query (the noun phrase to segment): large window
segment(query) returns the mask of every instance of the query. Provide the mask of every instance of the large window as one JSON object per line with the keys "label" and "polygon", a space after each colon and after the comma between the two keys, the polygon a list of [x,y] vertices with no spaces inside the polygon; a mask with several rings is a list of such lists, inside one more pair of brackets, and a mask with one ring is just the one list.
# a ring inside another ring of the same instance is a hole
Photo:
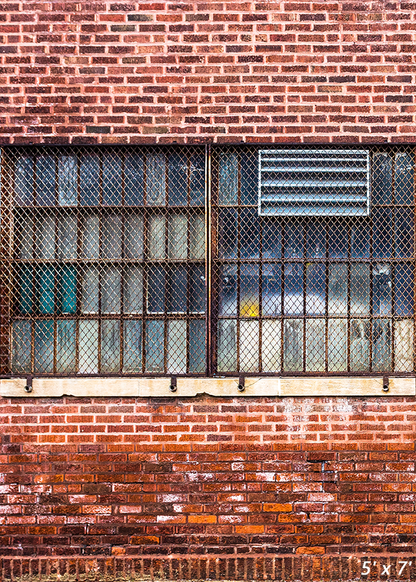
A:
{"label": "large window", "polygon": [[3,148],[1,160],[1,365],[2,375],[38,375],[293,374],[404,374],[414,372],[414,270],[415,264],[414,149],[409,147],[303,148],[153,146],[142,148]]}

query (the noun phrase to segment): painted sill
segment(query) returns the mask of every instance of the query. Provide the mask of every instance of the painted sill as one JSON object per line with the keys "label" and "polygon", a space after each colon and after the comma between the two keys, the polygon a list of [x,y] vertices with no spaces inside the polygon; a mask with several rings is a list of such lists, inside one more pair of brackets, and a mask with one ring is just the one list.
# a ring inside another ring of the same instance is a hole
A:
{"label": "painted sill", "polygon": [[298,377],[283,378],[275,377],[246,377],[244,391],[239,391],[239,378],[177,378],[176,391],[171,391],[171,377],[164,378],[33,378],[31,393],[26,391],[27,379],[0,379],[0,397],[59,397],[64,396],[87,397],[194,397],[201,394],[205,394],[217,397],[274,397],[297,396],[301,397],[350,396],[376,397],[389,396],[416,396],[416,378],[407,378],[389,377],[388,391],[383,391],[383,377],[316,377],[312,378]]}

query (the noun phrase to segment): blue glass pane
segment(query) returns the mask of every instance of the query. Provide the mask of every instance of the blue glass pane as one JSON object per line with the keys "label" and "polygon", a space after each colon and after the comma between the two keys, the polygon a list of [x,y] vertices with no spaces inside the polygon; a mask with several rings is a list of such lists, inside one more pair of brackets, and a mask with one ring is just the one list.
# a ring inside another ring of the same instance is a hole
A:
{"label": "blue glass pane", "polygon": [[370,258],[370,245],[369,226],[367,222],[357,225],[353,226],[351,230],[351,258]]}
{"label": "blue glass pane", "polygon": [[395,208],[395,254],[396,258],[412,258],[414,254],[414,209],[410,208]]}
{"label": "blue glass pane", "polygon": [[102,201],[103,205],[114,206],[121,205],[122,199],[122,163],[121,156],[115,152],[104,152],[102,159],[103,189]]}
{"label": "blue glass pane", "polygon": [[260,250],[260,220],[257,208],[243,208],[240,212],[240,254],[241,258],[259,258]]}
{"label": "blue glass pane", "polygon": [[346,223],[342,222],[337,223],[332,221],[328,229],[328,250],[330,258],[348,258],[348,231]]}
{"label": "blue glass pane", "polygon": [[77,277],[77,272],[76,267],[72,265],[60,267],[58,273],[58,308],[61,314],[72,314],[76,313],[76,299]]}
{"label": "blue glass pane", "polygon": [[204,373],[206,365],[205,360],[205,320],[191,320],[189,323],[189,373]]}
{"label": "blue glass pane", "polygon": [[168,196],[170,206],[186,206],[188,199],[188,162],[186,156],[179,152],[169,153],[168,160]]}
{"label": "blue glass pane", "polygon": [[191,313],[205,313],[205,269],[204,265],[194,265],[190,267],[190,280],[189,287],[190,305],[189,309]]}
{"label": "blue glass pane", "polygon": [[203,152],[191,155],[190,160],[190,206],[203,206],[205,202],[205,157]]}
{"label": "blue glass pane", "polygon": [[307,224],[307,229],[306,239],[307,257],[310,258],[325,258],[326,254],[326,237],[325,228],[322,222],[313,221]]}
{"label": "blue glass pane", "polygon": [[34,176],[34,161],[32,156],[22,156],[17,158],[15,168],[15,205],[33,205]]}
{"label": "blue glass pane", "polygon": [[241,204],[246,205],[257,205],[258,199],[258,172],[257,161],[253,156],[252,152],[243,152],[241,154]]}
{"label": "blue glass pane", "polygon": [[237,210],[233,209],[221,209],[219,213],[219,258],[237,258]]}
{"label": "blue glass pane", "polygon": [[393,239],[392,234],[393,230],[392,217],[392,210],[389,208],[375,208],[373,214],[373,258],[390,258],[392,255],[392,245]]}
{"label": "blue glass pane", "polygon": [[263,241],[262,254],[264,259],[270,259],[281,258],[282,245],[282,241],[281,228],[280,224],[272,218],[267,218],[262,222],[263,226]]}
{"label": "blue glass pane", "polygon": [[281,315],[281,303],[282,299],[281,294],[282,289],[281,274],[281,264],[263,264],[262,275],[262,311],[264,316]]}
{"label": "blue glass pane", "polygon": [[187,272],[185,266],[178,266],[172,268],[169,279],[168,297],[167,304],[167,311],[173,313],[182,312],[186,312],[187,306]]}
{"label": "blue glass pane", "polygon": [[32,293],[33,289],[33,268],[29,265],[21,265],[18,274],[18,285],[19,293],[18,306],[18,310],[20,314],[28,314],[32,313],[33,305],[33,297]]}
{"label": "blue glass pane", "polygon": [[326,269],[324,264],[316,263],[317,264],[309,263],[306,267],[306,315],[325,315],[326,295]]}
{"label": "blue glass pane", "polygon": [[149,372],[164,372],[164,321],[146,321],[146,327],[145,354],[146,362],[145,369]]}
{"label": "blue glass pane", "polygon": [[149,269],[148,276],[148,313],[163,313],[165,310],[166,284],[166,273],[164,268],[160,267],[154,267]]}
{"label": "blue glass pane", "polygon": [[54,266],[42,266],[37,268],[36,273],[36,290],[38,294],[38,312],[44,314],[54,314],[55,269]]}
{"label": "blue glass pane", "polygon": [[125,172],[124,177],[125,199],[125,205],[132,206],[138,205],[143,205],[144,189],[144,162],[143,155],[136,153],[128,153],[125,158]]}
{"label": "blue glass pane", "polygon": [[413,204],[414,200],[414,168],[413,155],[405,152],[397,152],[395,158],[396,163],[395,166],[395,204]]}
{"label": "blue glass pane", "polygon": [[34,342],[34,373],[53,373],[53,363],[54,341],[54,321],[35,321]]}
{"label": "blue glass pane", "polygon": [[414,277],[413,266],[408,264],[399,264],[395,266],[395,282],[394,305],[394,311],[396,316],[408,316],[413,315]]}
{"label": "blue glass pane", "polygon": [[51,206],[55,204],[56,196],[56,162],[55,157],[49,154],[44,154],[46,155],[39,156],[36,161],[36,200],[38,205],[43,206]]}
{"label": "blue glass pane", "polygon": [[284,236],[285,250],[284,252],[285,258],[291,259],[298,258],[303,258],[304,254],[304,226],[296,223],[292,223],[285,226],[285,232]]}
{"label": "blue glass pane", "polygon": [[372,174],[372,204],[388,204],[392,202],[392,159],[388,153],[377,153],[373,155]]}
{"label": "blue glass pane", "polygon": [[80,204],[86,206],[95,206],[99,204],[100,198],[100,164],[99,155],[96,153],[85,153],[80,156]]}

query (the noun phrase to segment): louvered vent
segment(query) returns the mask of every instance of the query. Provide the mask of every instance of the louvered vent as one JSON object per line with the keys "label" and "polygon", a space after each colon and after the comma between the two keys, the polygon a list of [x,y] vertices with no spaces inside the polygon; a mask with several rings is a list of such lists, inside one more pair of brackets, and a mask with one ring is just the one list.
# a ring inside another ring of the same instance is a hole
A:
{"label": "louvered vent", "polygon": [[292,149],[288,150],[259,150],[259,216],[368,216],[370,207],[369,154],[367,150]]}

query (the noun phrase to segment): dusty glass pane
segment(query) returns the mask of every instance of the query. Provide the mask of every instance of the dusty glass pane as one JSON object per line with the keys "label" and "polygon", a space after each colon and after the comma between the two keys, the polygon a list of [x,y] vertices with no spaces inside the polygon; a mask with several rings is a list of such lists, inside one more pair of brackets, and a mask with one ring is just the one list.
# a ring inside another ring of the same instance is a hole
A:
{"label": "dusty glass pane", "polygon": [[233,371],[237,370],[237,322],[234,320],[220,320],[218,323],[218,343],[217,366],[219,372]]}
{"label": "dusty glass pane", "polygon": [[36,273],[35,292],[38,296],[38,312],[42,314],[53,314],[55,309],[55,266],[38,266],[36,269]]}
{"label": "dusty glass pane", "polygon": [[55,217],[51,215],[45,215],[47,216],[38,217],[35,222],[36,230],[36,258],[43,259],[55,259]]}
{"label": "dusty glass pane", "polygon": [[168,373],[186,373],[187,351],[187,343],[186,320],[174,320],[172,321],[168,321],[168,339],[167,337],[168,344],[167,348],[168,354]]}
{"label": "dusty glass pane", "polygon": [[412,154],[405,152],[396,152],[395,157],[395,204],[408,204],[410,205],[414,203],[414,162]]}
{"label": "dusty glass pane", "polygon": [[149,217],[149,259],[164,259],[166,255],[165,235],[166,219],[164,216],[156,216],[158,215]]}
{"label": "dusty glass pane", "polygon": [[240,210],[240,254],[241,258],[259,258],[260,254],[260,219],[258,216],[258,210],[255,208],[244,208]]}
{"label": "dusty glass pane", "polygon": [[34,373],[53,373],[54,334],[54,321],[34,321]]}
{"label": "dusty glass pane", "polygon": [[236,265],[225,265],[221,267],[220,275],[219,306],[219,315],[237,315],[237,269]]}
{"label": "dusty glass pane", "polygon": [[58,157],[58,204],[62,206],[77,205],[77,160],[76,156],[70,155],[63,155]]}
{"label": "dusty glass pane", "polygon": [[350,274],[350,309],[352,315],[368,315],[370,312],[370,264],[352,264]]}
{"label": "dusty glass pane", "polygon": [[321,222],[314,220],[307,225],[306,244],[306,252],[307,258],[325,258],[326,254],[326,230],[324,224]]}
{"label": "dusty glass pane", "polygon": [[249,372],[256,372],[259,368],[259,321],[242,320],[240,323],[240,371]]}
{"label": "dusty glass pane", "polygon": [[12,327],[12,369],[13,373],[31,373],[31,349],[32,345],[31,340],[31,331],[32,325],[30,321],[14,321]]}
{"label": "dusty glass pane", "polygon": [[107,314],[113,314],[120,313],[121,309],[121,275],[119,267],[109,266],[102,270],[101,302],[101,312]]}
{"label": "dusty glass pane", "polygon": [[240,317],[259,317],[260,313],[259,292],[259,266],[250,264],[242,264],[240,268]]}
{"label": "dusty glass pane", "polygon": [[102,159],[102,201],[103,205],[114,206],[119,206],[122,202],[122,162],[121,155],[115,151],[103,152]]}
{"label": "dusty glass pane", "polygon": [[325,320],[321,319],[308,319],[306,322],[306,371],[325,371]]}
{"label": "dusty glass pane", "polygon": [[165,310],[166,288],[166,273],[163,267],[151,267],[148,272],[148,302],[147,309],[149,313],[163,313]]}
{"label": "dusty glass pane", "polygon": [[164,321],[153,321],[151,320],[146,322],[145,360],[146,364],[145,367],[147,372],[164,372]]}
{"label": "dusty glass pane", "polygon": [[15,195],[15,202],[16,206],[24,206],[33,204],[34,174],[34,160],[32,156],[20,156],[16,159],[14,179],[15,181],[14,187]]}
{"label": "dusty glass pane", "polygon": [[371,325],[369,320],[364,320],[352,319],[350,325],[350,365],[351,371],[369,371],[370,365],[370,345]]}
{"label": "dusty glass pane", "polygon": [[187,259],[187,249],[188,243],[187,239],[188,233],[188,220],[186,216],[173,214],[169,216],[168,221],[168,259]]}
{"label": "dusty glass pane", "polygon": [[392,208],[375,208],[373,211],[373,257],[377,259],[384,258],[389,258],[392,256],[393,238]]}
{"label": "dusty glass pane", "polygon": [[58,218],[57,231],[58,229],[57,240],[57,259],[77,259],[77,220],[76,216],[67,215]]}
{"label": "dusty glass pane", "polygon": [[370,258],[370,243],[371,239],[369,235],[369,224],[368,222],[364,224],[353,225],[351,228],[351,258]]}
{"label": "dusty glass pane", "polygon": [[339,259],[348,257],[348,234],[347,225],[343,222],[336,222],[335,218],[328,226],[328,253],[330,258],[339,258]]}
{"label": "dusty glass pane", "polygon": [[394,345],[395,371],[402,372],[409,372],[413,371],[414,345],[414,322],[411,320],[399,320],[394,323]]}
{"label": "dusty glass pane", "polygon": [[102,258],[114,259],[121,258],[122,252],[122,216],[115,214],[105,215],[102,218]]}
{"label": "dusty glass pane", "polygon": [[205,353],[205,320],[190,320],[189,325],[189,373],[204,373],[206,368]]}
{"label": "dusty glass pane", "polygon": [[189,230],[190,244],[189,242],[190,249],[189,253],[190,259],[204,259],[205,253],[205,232],[204,215],[192,215],[189,220]]}
{"label": "dusty glass pane", "polygon": [[347,371],[347,319],[328,319],[328,372],[343,372]]}
{"label": "dusty glass pane", "polygon": [[186,206],[188,199],[188,161],[186,156],[187,155],[180,151],[168,153],[168,184],[169,206]]}
{"label": "dusty glass pane", "polygon": [[284,321],[283,356],[283,363],[284,371],[303,371],[303,320],[290,319]]}
{"label": "dusty glass pane", "polygon": [[281,272],[281,264],[270,264],[266,263],[262,265],[262,312],[264,316],[281,315],[281,306],[282,300],[281,293],[282,289]]}
{"label": "dusty glass pane", "polygon": [[123,353],[124,359],[123,368],[123,372],[128,373],[142,373],[142,322],[135,320],[124,321],[124,349]]}
{"label": "dusty glass pane", "polygon": [[98,321],[86,320],[79,320],[79,373],[84,374],[94,374],[98,373]]}
{"label": "dusty glass pane", "polygon": [[326,297],[326,268],[324,264],[318,263],[310,263],[306,265],[306,315],[324,315],[326,307],[325,305]]}
{"label": "dusty glass pane", "polygon": [[391,321],[379,319],[374,321],[373,322],[373,344],[372,365],[372,369],[378,372],[391,370],[391,348],[392,344]]}
{"label": "dusty glass pane", "polygon": [[169,276],[169,280],[167,292],[167,311],[170,313],[185,313],[187,309],[187,271],[185,266],[180,265],[171,268]]}
{"label": "dusty glass pane", "polygon": [[112,320],[103,320],[101,323],[101,373],[116,373],[120,371],[120,322]]}
{"label": "dusty glass pane", "polygon": [[83,226],[82,231],[82,254],[84,258],[90,259],[94,259],[99,257],[99,216],[92,215],[84,218]]}
{"label": "dusty glass pane", "polygon": [[130,206],[138,206],[143,205],[144,187],[144,158],[142,154],[137,152],[127,152],[125,158],[125,166],[124,173],[125,205]]}
{"label": "dusty glass pane", "polygon": [[392,160],[390,154],[386,153],[375,153],[373,157],[371,182],[372,190],[372,200],[373,204],[388,204],[392,202]]}
{"label": "dusty glass pane", "polygon": [[90,152],[80,154],[80,204],[84,206],[98,206],[100,199],[100,161],[98,153]]}
{"label": "dusty glass pane", "polygon": [[268,218],[262,222],[262,230],[263,234],[262,241],[262,255],[263,259],[272,259],[281,258],[282,250],[282,229],[279,223],[272,218]]}
{"label": "dusty glass pane", "polygon": [[203,206],[205,201],[205,156],[203,152],[198,152],[190,156],[190,206]]}
{"label": "dusty glass pane", "polygon": [[394,305],[394,312],[396,316],[408,316],[413,315],[414,287],[414,268],[412,264],[404,263],[399,263],[395,265],[395,282]]}
{"label": "dusty glass pane", "polygon": [[152,206],[164,206],[166,203],[166,155],[163,151],[147,152],[146,161],[146,197],[147,205]]}
{"label": "dusty glass pane", "polygon": [[237,258],[237,246],[238,242],[237,221],[237,210],[233,209],[220,209],[219,213],[218,250],[220,258]]}
{"label": "dusty glass pane", "polygon": [[328,273],[328,311],[329,315],[347,315],[347,297],[348,275],[348,269],[346,264],[330,264]]}
{"label": "dusty glass pane", "polygon": [[57,320],[56,355],[56,373],[76,373],[76,322],[72,320]]}
{"label": "dusty glass pane", "polygon": [[55,205],[56,195],[56,189],[55,185],[56,179],[56,161],[54,156],[49,154],[45,154],[38,157],[36,161],[36,201],[39,206],[51,206]]}
{"label": "dusty glass pane", "polygon": [[303,264],[284,264],[284,311],[285,315],[296,315],[303,314]]}
{"label": "dusty glass pane", "polygon": [[219,160],[219,204],[224,205],[230,205],[237,204],[238,190],[238,155],[233,152],[221,152]]}
{"label": "dusty glass pane", "polygon": [[253,152],[241,150],[240,154],[241,158],[241,205],[257,205],[258,199],[258,167],[257,160],[253,160]]}
{"label": "dusty glass pane", "polygon": [[414,208],[395,208],[395,258],[412,258],[414,255]]}
{"label": "dusty glass pane", "polygon": [[305,235],[304,230],[304,226],[294,222],[286,225],[284,231],[284,256],[288,259],[303,258],[304,254],[304,241]]}
{"label": "dusty glass pane", "polygon": [[126,267],[124,283],[124,313],[141,313],[143,308],[143,272],[142,267],[136,266]]}
{"label": "dusty glass pane", "polygon": [[15,225],[16,232],[15,237],[17,249],[17,257],[21,259],[33,259],[34,229],[34,218],[26,215],[20,217]]}
{"label": "dusty glass pane", "polygon": [[205,265],[193,265],[190,267],[189,284],[189,309],[190,313],[205,313]]}
{"label": "dusty glass pane", "polygon": [[264,320],[262,323],[262,368],[264,372],[280,372],[281,368],[281,320]]}
{"label": "dusty glass pane", "polygon": [[135,214],[130,214],[125,217],[125,254],[126,258],[143,259],[143,216]]}
{"label": "dusty glass pane", "polygon": [[98,313],[99,307],[99,280],[98,269],[95,267],[89,267],[87,266],[83,275],[82,280],[81,312],[84,314],[89,314]]}
{"label": "dusty glass pane", "polygon": [[373,268],[373,315],[387,315],[391,314],[392,306],[392,293],[391,270],[391,265],[376,264]]}
{"label": "dusty glass pane", "polygon": [[32,266],[28,265],[21,265],[17,272],[18,290],[18,297],[17,306],[19,314],[28,314],[32,312],[33,308],[33,270]]}

